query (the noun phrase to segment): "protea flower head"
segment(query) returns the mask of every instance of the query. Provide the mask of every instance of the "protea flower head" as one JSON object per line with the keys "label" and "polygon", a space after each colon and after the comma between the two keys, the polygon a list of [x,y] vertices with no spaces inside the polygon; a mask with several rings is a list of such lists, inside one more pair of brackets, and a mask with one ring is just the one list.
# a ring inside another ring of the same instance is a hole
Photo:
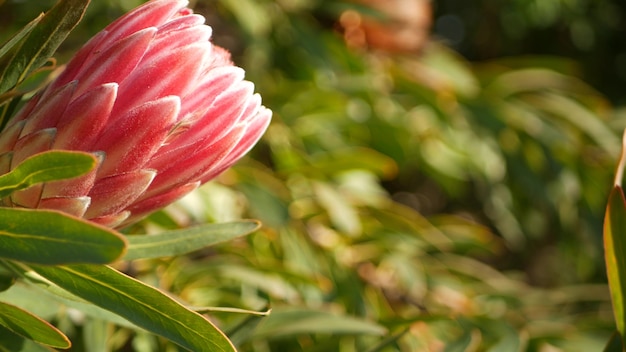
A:
{"label": "protea flower head", "polygon": [[11,206],[56,209],[112,227],[124,226],[176,200],[221,173],[246,153],[259,139],[269,124],[271,111],[262,106],[260,96],[254,93],[254,84],[244,80],[244,70],[233,65],[228,52],[210,42],[211,30],[202,16],[192,13],[185,0],[155,0],[146,3],[115,21],[90,40],[67,65],[64,71],[41,92],[27,103],[0,135],[0,172],[6,172],[29,156],[50,149],[88,151],[100,154],[100,165],[96,170],[78,179],[53,182],[14,193],[8,201]]}

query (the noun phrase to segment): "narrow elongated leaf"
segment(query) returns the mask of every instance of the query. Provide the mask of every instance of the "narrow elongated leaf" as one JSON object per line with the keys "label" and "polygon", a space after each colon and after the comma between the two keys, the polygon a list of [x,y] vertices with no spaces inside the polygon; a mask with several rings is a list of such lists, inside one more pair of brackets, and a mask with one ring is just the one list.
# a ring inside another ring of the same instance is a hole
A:
{"label": "narrow elongated leaf", "polygon": [[371,348],[372,349],[367,350],[367,352],[380,352],[382,351],[389,346],[395,343],[399,340],[405,335],[409,332],[409,329],[405,329],[405,330],[401,332],[387,337],[379,343]]}
{"label": "narrow elongated leaf", "polygon": [[622,345],[622,340],[619,333],[615,332],[611,337],[609,341],[605,347],[603,351],[606,352],[622,352],[625,350],[624,349]]}
{"label": "narrow elongated leaf", "polygon": [[159,291],[139,281],[129,277],[107,266],[90,265],[56,266],[31,266],[36,272],[62,288],[82,298],[119,315],[140,327],[169,339],[183,347],[193,351],[214,351],[218,352],[235,351],[234,347],[225,335],[203,316],[188,309]]}
{"label": "narrow elongated leaf", "polygon": [[154,258],[178,255],[191,252],[196,250],[248,234],[258,229],[261,225],[256,221],[240,221],[236,222],[215,224],[207,224],[185,229],[172,231],[153,235],[133,236],[128,236],[127,239],[129,244],[127,252],[123,259],[130,260],[144,258]]}
{"label": "narrow elongated leaf", "polygon": [[100,264],[109,263],[119,258],[125,252],[126,242],[123,236],[112,230],[66,214],[55,211],[12,208],[0,208],[0,257],[25,262],[44,264],[93,263]]}
{"label": "narrow elongated leaf", "polygon": [[13,351],[22,351],[25,344],[27,340],[20,336],[14,333],[8,329],[1,325],[0,326],[0,351],[4,352]]}
{"label": "narrow elongated leaf", "polygon": [[91,154],[82,152],[70,151],[53,150],[33,155],[26,159],[8,173],[0,176],[0,198],[5,197],[16,191],[27,188],[39,183],[71,178],[79,176],[93,169],[97,164],[97,160],[95,156]]}
{"label": "narrow elongated leaf", "polygon": [[[313,158],[311,166],[305,166],[303,170],[311,171],[316,170],[316,172],[324,171],[330,173],[337,173],[355,169],[364,170],[368,170],[382,177],[392,177],[397,171],[397,166],[391,158],[374,150],[365,148],[355,148],[353,149],[341,150],[323,154],[317,155]],[[313,168],[310,170],[306,169]]]}
{"label": "narrow elongated leaf", "polygon": [[0,325],[0,351],[5,352],[51,352],[51,349],[28,339],[26,339],[14,333],[8,329]]}
{"label": "narrow elongated leaf", "polygon": [[49,321],[58,317],[59,309],[71,308],[82,313],[91,318],[103,320],[116,325],[136,330],[140,329],[125,319],[109,311],[88,302],[64,290],[44,279],[29,268],[21,265],[17,270],[24,269],[28,284],[19,283],[13,286],[8,290],[0,293],[0,300],[7,303],[23,308]]}
{"label": "narrow elongated leaf", "polygon": [[29,26],[35,25],[27,30],[27,34],[23,31],[16,36],[11,48],[0,57],[0,92],[4,92],[13,87],[24,79],[28,74],[42,65],[56,50],[69,33],[81,19],[88,5],[89,0],[61,0],[42,17],[32,22]]}
{"label": "narrow elongated leaf", "polygon": [[263,321],[264,317],[251,315],[246,317],[233,326],[231,327],[227,331],[228,336],[235,345],[240,345],[250,340],[254,332],[258,326]]}
{"label": "narrow elongated leaf", "polygon": [[[45,15],[41,14],[34,19],[13,36],[5,43],[3,45],[0,49],[0,60],[4,60],[5,56],[9,55],[12,49],[22,42],[23,43],[24,38],[31,32],[44,16]],[[5,91],[0,91],[2,94]]]}
{"label": "narrow elongated leaf", "polygon": [[614,314],[618,331],[623,339],[625,335],[626,321],[626,309],[624,299],[626,292],[626,201],[624,198],[624,194],[620,186],[615,186],[610,195],[604,222],[604,236],[605,258],[606,263],[608,280],[611,294]]}
{"label": "narrow elongated leaf", "polygon": [[271,314],[271,309],[263,311],[258,311],[229,307],[190,307],[195,311],[199,313],[218,312],[234,313],[251,315],[258,316],[267,316]]}
{"label": "narrow elongated leaf", "polygon": [[332,334],[358,334],[381,335],[385,333],[386,329],[380,325],[353,317],[340,315],[318,310],[282,308],[275,308],[272,312],[259,326],[254,334],[254,338],[276,337],[289,335],[325,333]]}
{"label": "narrow elongated leaf", "polygon": [[47,322],[37,317],[22,309],[12,305],[0,302],[0,324],[15,333],[21,336],[47,346],[58,348],[68,348],[72,345],[69,340],[63,333]]}

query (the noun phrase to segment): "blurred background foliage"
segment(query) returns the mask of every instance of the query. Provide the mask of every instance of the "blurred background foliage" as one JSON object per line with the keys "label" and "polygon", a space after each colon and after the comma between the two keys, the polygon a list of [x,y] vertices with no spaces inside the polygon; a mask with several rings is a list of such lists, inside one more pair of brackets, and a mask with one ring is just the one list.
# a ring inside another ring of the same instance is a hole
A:
{"label": "blurred background foliage", "polygon": [[[600,351],[615,330],[602,257],[602,219],[626,120],[622,111],[626,79],[625,4],[617,0],[454,1],[450,0],[196,0],[191,4],[214,29],[214,42],[232,51],[234,61],[245,69],[275,116],[267,135],[244,161],[195,193],[131,229],[127,233],[253,217],[263,221],[264,228],[252,235],[183,257],[125,263],[125,270],[209,312],[242,351]],[[77,351],[172,351],[173,347],[145,333],[108,326],[92,316],[78,316],[70,310],[47,312],[71,337]],[[95,32],[141,1],[93,0],[87,16],[56,56],[60,64]],[[0,29],[4,39],[55,2],[0,1]],[[236,312],[211,307],[238,308]]]}

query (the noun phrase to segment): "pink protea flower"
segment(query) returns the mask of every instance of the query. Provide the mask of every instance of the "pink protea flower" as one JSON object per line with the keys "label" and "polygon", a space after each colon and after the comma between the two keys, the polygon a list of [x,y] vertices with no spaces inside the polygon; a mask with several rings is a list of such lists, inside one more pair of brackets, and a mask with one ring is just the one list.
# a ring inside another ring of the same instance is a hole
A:
{"label": "pink protea flower", "polygon": [[247,152],[263,134],[271,119],[271,111],[262,106],[260,96],[253,93],[254,85],[244,79],[244,71],[232,64],[228,53],[210,42],[211,30],[202,16],[192,13],[185,0],[153,0],[139,7],[115,21],[89,41],[68,64],[63,72],[17,114],[0,136],[0,172],[6,172],[31,155],[51,149],[57,149],[101,152],[100,166],[90,174],[77,179],[49,183],[15,193],[6,201],[12,206],[57,209],[112,227],[124,226],[176,200],[221,173]]}

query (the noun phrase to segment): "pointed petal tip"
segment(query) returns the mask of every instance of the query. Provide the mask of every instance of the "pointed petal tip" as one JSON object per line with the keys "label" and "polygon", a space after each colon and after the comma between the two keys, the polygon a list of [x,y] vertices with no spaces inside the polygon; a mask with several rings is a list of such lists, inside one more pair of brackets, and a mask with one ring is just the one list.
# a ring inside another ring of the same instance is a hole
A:
{"label": "pointed petal tip", "polygon": [[91,198],[87,196],[80,197],[61,197],[45,198],[40,200],[39,207],[41,209],[47,209],[58,210],[78,217],[82,217],[87,210],[91,202]]}
{"label": "pointed petal tip", "polygon": [[97,180],[89,194],[93,201],[93,205],[88,208],[85,217],[92,218],[104,216],[116,213],[122,211],[144,193],[144,192],[152,182],[156,175],[156,170],[146,169],[121,174],[113,175]]}
{"label": "pointed petal tip", "polygon": [[119,213],[103,216],[98,217],[89,219],[88,220],[106,227],[113,228],[117,228],[132,214],[128,211],[123,211]]}
{"label": "pointed petal tip", "polygon": [[149,196],[140,200],[128,208],[132,215],[121,224],[122,227],[138,221],[151,213],[168,205],[183,197],[196,189],[201,185],[201,181],[195,181],[170,188],[153,196]]}

